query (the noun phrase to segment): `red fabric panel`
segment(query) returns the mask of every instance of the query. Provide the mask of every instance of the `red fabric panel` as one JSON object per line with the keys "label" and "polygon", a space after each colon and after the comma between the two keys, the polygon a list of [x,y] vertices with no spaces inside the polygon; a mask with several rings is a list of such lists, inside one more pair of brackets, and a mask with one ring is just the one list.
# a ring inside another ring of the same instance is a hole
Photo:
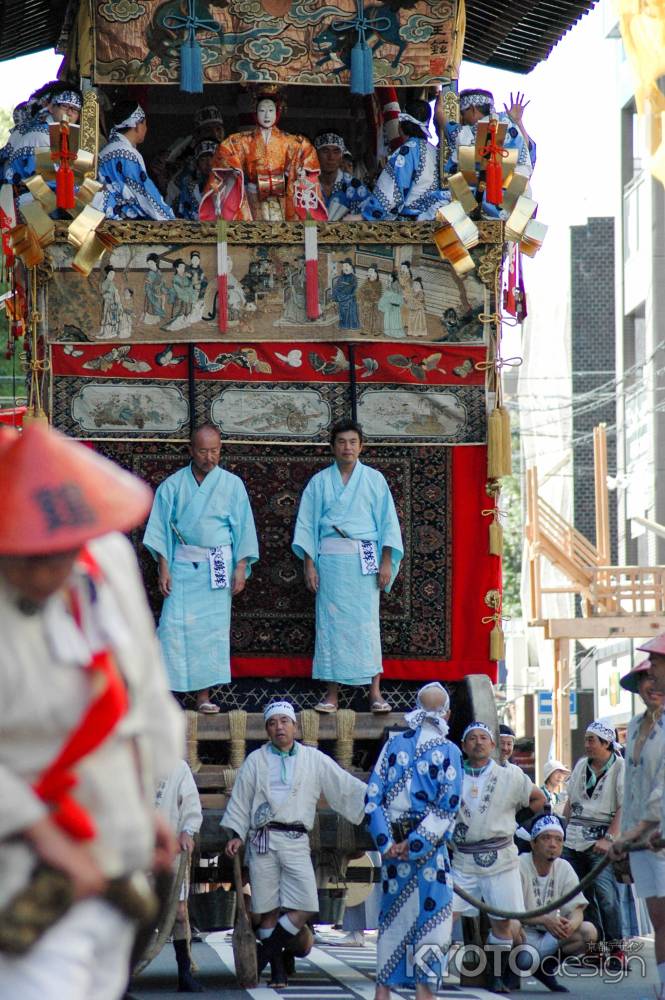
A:
{"label": "red fabric panel", "polygon": [[[452,569],[453,578],[452,643],[452,660],[385,659],[384,664],[385,677],[389,679],[457,681],[469,674],[487,674],[494,684],[497,679],[497,664],[489,660],[489,635],[492,624],[482,624],[480,620],[491,612],[484,602],[486,591],[500,588],[500,557],[488,555],[488,520],[480,512],[492,504],[485,491],[487,476],[487,447],[453,447],[452,487],[453,522]],[[232,657],[232,672],[234,677],[249,676],[293,677],[311,675],[311,660],[306,657],[280,658]]]}

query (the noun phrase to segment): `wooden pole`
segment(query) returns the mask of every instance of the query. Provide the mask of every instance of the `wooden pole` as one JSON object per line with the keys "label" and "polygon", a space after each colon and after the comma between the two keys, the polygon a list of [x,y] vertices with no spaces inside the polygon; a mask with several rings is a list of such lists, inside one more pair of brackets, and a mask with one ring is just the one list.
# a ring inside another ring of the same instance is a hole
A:
{"label": "wooden pole", "polygon": [[570,640],[558,637],[554,642],[554,670],[553,703],[553,722],[556,758],[569,765],[571,756],[570,703]]}
{"label": "wooden pole", "polygon": [[611,557],[609,513],[609,499],[607,483],[607,444],[606,425],[602,423],[594,428],[593,434],[594,456],[595,511],[596,531],[596,545],[599,555],[600,565],[610,565]]}

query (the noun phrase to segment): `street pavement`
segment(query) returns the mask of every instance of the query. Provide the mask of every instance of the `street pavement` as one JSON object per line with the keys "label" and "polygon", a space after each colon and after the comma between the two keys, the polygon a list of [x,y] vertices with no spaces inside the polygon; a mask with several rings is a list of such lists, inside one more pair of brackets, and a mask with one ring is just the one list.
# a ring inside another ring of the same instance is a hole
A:
{"label": "street pavement", "polygon": [[[367,945],[360,949],[340,945],[341,935],[333,931],[326,931],[321,934],[324,943],[316,946],[307,959],[297,961],[296,974],[288,988],[277,991],[264,985],[248,990],[239,989],[235,984],[231,942],[229,932],[217,932],[206,935],[205,943],[193,944],[193,958],[198,967],[197,977],[209,995],[216,1000],[347,1000],[374,1000],[375,935],[367,935]],[[635,948],[629,974],[621,975],[600,970],[586,970],[559,977],[559,981],[570,990],[570,1000],[607,1000],[607,990],[616,990],[616,1000],[654,1000],[656,980],[652,938],[635,939]],[[177,972],[172,945],[168,944],[147,970],[131,984],[130,995],[137,1000],[175,1000],[183,995],[177,993]],[[496,995],[483,989],[459,985],[458,979],[452,975],[439,995],[456,1000],[497,1000]],[[550,992],[534,979],[528,979],[513,996],[514,1000],[542,1000]],[[391,991],[393,1000],[413,1000],[414,992],[400,989]]]}

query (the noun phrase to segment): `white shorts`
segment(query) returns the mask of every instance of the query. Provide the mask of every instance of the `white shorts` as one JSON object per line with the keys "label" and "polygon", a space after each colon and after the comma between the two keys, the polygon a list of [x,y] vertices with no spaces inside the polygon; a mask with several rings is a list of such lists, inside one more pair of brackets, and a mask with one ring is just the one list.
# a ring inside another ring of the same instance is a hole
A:
{"label": "white shorts", "polygon": [[286,832],[272,830],[268,832],[270,846],[267,854],[257,854],[252,846],[249,856],[249,871],[252,896],[252,911],[256,914],[263,914],[279,908],[312,912],[317,912],[319,908],[316,880],[310,853],[309,838],[306,834],[295,839],[290,837]]}
{"label": "white shorts", "polygon": [[16,957],[0,955],[0,1000],[116,1000],[123,995],[127,979],[130,955],[135,935],[134,924],[106,903],[96,899],[89,899],[76,904],[37,942],[27,955]]}
{"label": "white shorts", "polygon": [[[453,881],[454,887],[458,885],[474,897],[481,899],[486,903],[517,912],[524,912],[525,908],[519,867],[515,867],[495,874],[481,875],[460,873],[453,868]],[[461,914],[465,916],[474,915],[479,911],[455,893],[453,899],[453,910],[455,914]],[[497,917],[495,919],[500,920],[505,918]]]}
{"label": "white shorts", "polygon": [[634,881],[636,895],[641,898],[665,897],[665,854],[645,850],[629,854],[630,870]]}

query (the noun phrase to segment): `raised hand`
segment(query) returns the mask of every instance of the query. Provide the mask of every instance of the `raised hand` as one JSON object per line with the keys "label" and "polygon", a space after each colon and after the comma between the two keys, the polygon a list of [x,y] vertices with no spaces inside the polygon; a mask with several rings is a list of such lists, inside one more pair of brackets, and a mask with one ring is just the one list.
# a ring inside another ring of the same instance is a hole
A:
{"label": "raised hand", "polygon": [[521,123],[524,111],[531,101],[525,101],[525,95],[518,92],[513,96],[511,91],[510,98],[510,106],[504,104],[504,111],[515,124]]}

